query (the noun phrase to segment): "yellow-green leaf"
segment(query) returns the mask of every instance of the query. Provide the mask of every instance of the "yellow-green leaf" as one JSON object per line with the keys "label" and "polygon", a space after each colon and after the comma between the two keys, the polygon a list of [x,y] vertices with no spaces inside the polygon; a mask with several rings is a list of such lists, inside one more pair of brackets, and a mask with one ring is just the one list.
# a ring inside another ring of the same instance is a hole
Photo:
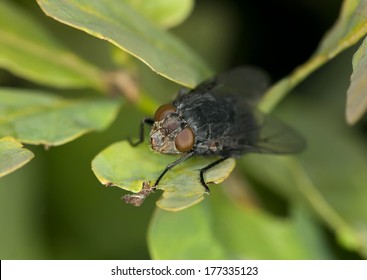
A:
{"label": "yellow-green leaf", "polygon": [[351,78],[351,83],[348,89],[347,95],[346,118],[349,124],[353,124],[357,122],[361,118],[365,112],[367,108],[367,62],[366,55],[367,39],[365,38],[362,44],[358,50],[355,54],[353,58],[353,72]]}
{"label": "yellow-green leaf", "polygon": [[45,13],[57,20],[66,24],[82,30],[92,35],[110,42],[139,59],[149,66],[152,70],[169,79],[188,87],[193,87],[210,75],[210,71],[201,58],[185,45],[182,41],[170,34],[162,30],[150,21],[143,17],[129,5],[123,1],[105,0],[98,1],[76,0],[67,1],[47,0],[36,0]]}
{"label": "yellow-green leaf", "polygon": [[161,26],[167,28],[173,27],[179,24],[187,18],[191,12],[193,8],[194,2],[193,0],[157,0],[153,1],[139,0],[124,0],[147,18],[151,20]]}
{"label": "yellow-green leaf", "polygon": [[4,176],[16,170],[24,165],[30,161],[34,156],[32,152],[27,149],[23,148],[22,144],[17,141],[11,137],[4,137],[0,139],[0,177]]}
{"label": "yellow-green leaf", "polygon": [[[158,177],[169,163],[173,162],[178,157],[158,154],[153,153],[144,143],[138,147],[132,147],[127,141],[121,141],[111,145],[98,154],[92,162],[92,168],[96,176],[104,185],[108,186],[113,185],[135,193],[139,192],[142,188],[144,182],[150,182],[152,185]],[[205,190],[201,184],[199,178],[199,169],[211,163],[215,159],[193,158],[176,166],[163,177],[158,186],[159,189],[164,191],[162,198],[156,204],[161,208],[171,211],[179,211],[191,206],[203,200],[205,195]],[[235,159],[229,159],[204,173],[204,178],[207,183],[219,183],[226,179],[233,169],[235,165]]]}
{"label": "yellow-green leaf", "polygon": [[42,144],[46,146],[51,146],[60,145],[70,141],[90,131],[105,129],[115,118],[120,104],[119,100],[95,99],[66,99],[45,92],[29,90],[9,89],[3,89],[0,89],[0,136],[11,136],[22,142],[32,144]]}
{"label": "yellow-green leaf", "polygon": [[42,84],[62,88],[70,88],[91,87],[102,88],[102,76],[99,70],[81,59],[68,50],[59,42],[34,18],[27,11],[23,10],[15,4],[7,1],[0,1],[0,8],[1,12],[0,23],[0,67],[4,68],[23,78]]}

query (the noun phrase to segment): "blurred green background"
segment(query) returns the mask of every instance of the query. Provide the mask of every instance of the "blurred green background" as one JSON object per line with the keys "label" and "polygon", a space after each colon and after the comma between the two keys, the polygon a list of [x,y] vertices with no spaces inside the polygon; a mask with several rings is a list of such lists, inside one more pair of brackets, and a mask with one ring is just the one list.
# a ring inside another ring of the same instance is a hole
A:
{"label": "blurred green background", "polygon": [[[153,214],[156,210],[155,202],[159,197],[159,193],[150,196],[140,208],[126,205],[119,199],[125,193],[117,188],[104,188],[91,171],[91,161],[97,153],[112,143],[137,134],[139,121],[146,114],[126,102],[113,125],[101,133],[92,133],[64,145],[47,150],[39,146],[25,146],[35,153],[36,157],[23,168],[0,179],[0,259],[148,259],[152,257],[147,244],[147,233]],[[330,0],[321,1],[309,0],[294,1],[284,0],[247,1],[197,0],[192,13],[185,22],[169,31],[182,39],[202,56],[216,72],[244,64],[254,64],[266,70],[275,81],[287,75],[296,67],[306,61],[315,50],[322,37],[337,19],[342,1]],[[335,200],[343,199],[344,193],[352,192],[357,189],[344,184],[336,187],[333,182],[338,180],[338,172],[342,172],[347,164],[345,160],[354,160],[347,155],[359,154],[354,165],[362,168],[349,174],[366,172],[366,149],[349,151],[347,147],[366,141],[366,119],[351,127],[347,126],[344,119],[345,97],[352,69],[351,60],[356,47],[346,51],[314,73],[292,92],[276,109],[274,113],[299,130],[306,138],[310,149],[327,151],[323,153],[306,153],[299,157],[312,167],[310,172],[321,173],[319,184],[325,184],[331,191],[335,186]],[[67,46],[82,57],[103,69],[117,68],[110,57],[111,51],[119,53],[110,44],[48,18],[33,1],[14,1],[28,12],[32,14]],[[259,179],[246,161],[238,165],[228,184],[243,187],[244,174],[252,186],[244,192],[244,204],[259,208],[277,217],[287,217],[296,199],[282,195],[282,189],[278,190],[264,187],[267,183]],[[340,241],[327,223],[318,218],[313,218],[318,235],[323,243],[320,250],[325,258],[342,259],[362,259],[361,251],[347,248],[348,241]],[[158,103],[171,101],[179,86],[155,74],[144,65],[135,60],[139,73],[139,81],[147,93]],[[0,70],[0,84],[4,86],[36,88],[40,86],[19,78],[4,70]],[[226,188],[227,181],[219,186],[212,187],[212,194],[203,202],[224,194],[219,189]],[[357,177],[349,178],[352,186],[367,187],[367,182],[363,182]],[[60,95],[69,96],[76,94],[83,96],[85,91],[60,91]],[[356,223],[362,229],[360,233],[367,233],[366,224],[360,218]],[[362,205],[367,198],[362,196],[356,204]],[[269,241],[277,242],[269,231]],[[338,133],[328,132],[331,125]],[[361,206],[359,212],[367,210]],[[195,233],[188,238],[195,239]],[[349,201],[346,207],[355,202]],[[263,244],[256,244],[260,248]]]}

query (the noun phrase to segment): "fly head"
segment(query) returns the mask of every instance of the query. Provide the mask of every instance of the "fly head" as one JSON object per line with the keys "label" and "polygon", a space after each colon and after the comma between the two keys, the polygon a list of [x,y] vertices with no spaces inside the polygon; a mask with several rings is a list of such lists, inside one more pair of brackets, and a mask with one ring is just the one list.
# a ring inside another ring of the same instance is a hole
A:
{"label": "fly head", "polygon": [[188,152],[193,148],[195,141],[195,136],[192,130],[188,125],[186,121],[176,112],[176,108],[171,104],[167,104],[161,106],[157,111],[154,118],[154,123],[151,130],[150,135],[150,143],[153,150],[160,153],[171,154],[180,154]]}

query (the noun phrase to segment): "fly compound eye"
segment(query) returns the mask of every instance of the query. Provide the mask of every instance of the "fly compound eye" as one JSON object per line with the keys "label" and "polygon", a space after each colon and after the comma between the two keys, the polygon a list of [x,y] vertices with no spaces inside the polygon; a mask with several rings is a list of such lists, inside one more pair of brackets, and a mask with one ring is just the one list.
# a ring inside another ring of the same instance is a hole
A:
{"label": "fly compound eye", "polygon": [[195,138],[194,134],[191,128],[189,127],[187,127],[178,133],[175,139],[175,145],[177,150],[181,152],[187,152],[191,150],[194,144]]}
{"label": "fly compound eye", "polygon": [[167,104],[160,106],[157,110],[155,114],[154,119],[156,121],[160,121],[162,120],[170,113],[176,112],[176,108],[171,104]]}

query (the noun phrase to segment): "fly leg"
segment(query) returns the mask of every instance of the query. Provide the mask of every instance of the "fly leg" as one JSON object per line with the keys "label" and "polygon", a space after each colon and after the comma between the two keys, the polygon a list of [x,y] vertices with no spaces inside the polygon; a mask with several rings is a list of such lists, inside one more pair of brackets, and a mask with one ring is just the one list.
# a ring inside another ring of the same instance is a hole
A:
{"label": "fly leg", "polygon": [[191,152],[185,155],[173,162],[168,165],[167,166],[163,172],[160,175],[157,179],[155,183],[153,188],[156,189],[157,186],[164,175],[171,169],[175,166],[183,162],[192,156],[195,153]]}
{"label": "fly leg", "polygon": [[139,136],[139,140],[137,142],[133,142],[129,136],[128,140],[130,144],[130,145],[134,147],[140,144],[144,141],[144,125],[146,124],[150,125],[150,126],[154,124],[154,120],[151,118],[143,118],[141,121],[140,125]]}
{"label": "fly leg", "polygon": [[213,167],[217,165],[227,159],[229,158],[227,157],[223,157],[225,158],[221,158],[211,163],[205,167],[201,169],[200,170],[200,181],[202,185],[205,189],[205,193],[208,194],[209,194],[210,190],[204,179],[204,173]]}
{"label": "fly leg", "polygon": [[160,181],[165,174],[171,169],[175,166],[181,163],[191,157],[194,153],[192,152],[187,154],[173,162],[168,165],[165,169],[160,175],[156,181],[153,187],[151,187],[149,183],[143,182],[143,187],[140,192],[134,194],[128,195],[123,196],[122,198],[126,203],[131,204],[135,206],[140,206],[148,195],[156,190],[157,187]]}

